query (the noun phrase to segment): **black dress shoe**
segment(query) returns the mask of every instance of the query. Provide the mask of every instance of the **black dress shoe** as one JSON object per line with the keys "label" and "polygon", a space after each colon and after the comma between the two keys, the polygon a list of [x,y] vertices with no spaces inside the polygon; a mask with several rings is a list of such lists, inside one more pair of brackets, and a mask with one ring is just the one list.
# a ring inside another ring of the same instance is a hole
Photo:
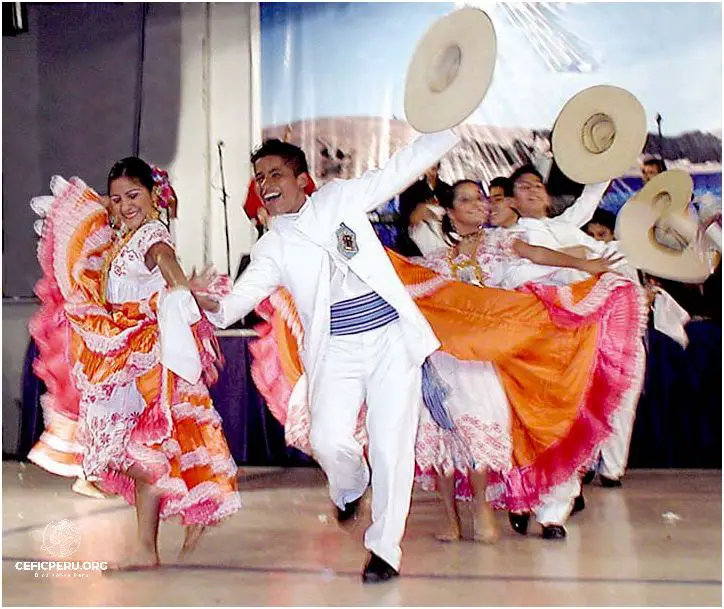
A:
{"label": "black dress shoe", "polygon": [[526,535],[527,533],[530,518],[530,514],[517,514],[510,511],[508,515],[511,526],[515,532],[521,535]]}
{"label": "black dress shoe", "polygon": [[549,539],[553,540],[560,539],[565,539],[567,535],[566,531],[564,527],[560,525],[548,525],[543,527],[542,535],[544,539]]}
{"label": "black dress shoe", "polygon": [[370,557],[363,571],[362,578],[364,583],[379,583],[384,582],[399,576],[399,572],[381,558],[374,553],[370,553]]}
{"label": "black dress shoe", "polygon": [[607,488],[618,488],[622,487],[622,483],[620,479],[614,479],[608,478],[604,476],[600,476],[600,482],[602,487]]}
{"label": "black dress shoe", "polygon": [[582,481],[583,484],[586,485],[590,484],[594,479],[596,475],[596,470],[591,469],[593,470],[588,470],[586,474],[583,476]]}
{"label": "black dress shoe", "polygon": [[338,523],[342,524],[347,523],[355,519],[358,513],[361,501],[361,497],[351,502],[346,504],[344,509],[336,508],[336,515]]}
{"label": "black dress shoe", "polygon": [[582,492],[574,499],[571,515],[575,514],[585,509],[585,499]]}

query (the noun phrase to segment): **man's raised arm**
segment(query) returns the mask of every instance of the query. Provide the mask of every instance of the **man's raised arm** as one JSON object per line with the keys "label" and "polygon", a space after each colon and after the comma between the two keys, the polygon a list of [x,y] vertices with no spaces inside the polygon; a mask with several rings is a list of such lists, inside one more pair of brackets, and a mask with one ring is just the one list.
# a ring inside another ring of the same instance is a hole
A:
{"label": "man's raised arm", "polygon": [[382,168],[368,171],[358,178],[340,182],[346,196],[348,188],[350,198],[366,212],[372,211],[393,198],[413,183],[422,174],[459,143],[460,139],[451,129],[439,132],[421,135],[408,145],[396,152]]}

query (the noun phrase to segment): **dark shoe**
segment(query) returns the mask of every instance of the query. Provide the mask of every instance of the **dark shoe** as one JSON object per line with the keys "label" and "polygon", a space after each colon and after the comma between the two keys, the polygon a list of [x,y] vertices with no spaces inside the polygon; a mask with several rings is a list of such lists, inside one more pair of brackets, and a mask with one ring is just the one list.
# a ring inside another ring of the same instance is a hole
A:
{"label": "dark shoe", "polygon": [[564,527],[560,525],[548,525],[543,527],[542,537],[545,539],[555,540],[560,539],[565,539],[567,535],[566,531]]}
{"label": "dark shoe", "polygon": [[583,484],[586,485],[590,484],[595,478],[596,474],[596,472],[593,468],[592,470],[588,470],[586,474],[583,476],[582,481]]}
{"label": "dark shoe", "polygon": [[361,501],[361,497],[351,502],[346,504],[344,509],[336,508],[336,515],[338,523],[343,524],[348,523],[356,519],[359,509]]}
{"label": "dark shoe", "polygon": [[381,558],[374,553],[370,553],[370,557],[366,565],[362,574],[363,583],[379,583],[384,582],[399,576],[399,572]]}
{"label": "dark shoe", "polygon": [[521,535],[526,535],[527,533],[530,518],[530,514],[517,514],[510,511],[508,515],[511,526],[515,532]]}
{"label": "dark shoe", "polygon": [[571,515],[575,514],[585,509],[585,499],[582,492],[574,500]]}
{"label": "dark shoe", "polygon": [[602,487],[607,488],[618,488],[622,487],[622,483],[620,479],[614,479],[608,478],[604,476],[600,476],[600,482]]}

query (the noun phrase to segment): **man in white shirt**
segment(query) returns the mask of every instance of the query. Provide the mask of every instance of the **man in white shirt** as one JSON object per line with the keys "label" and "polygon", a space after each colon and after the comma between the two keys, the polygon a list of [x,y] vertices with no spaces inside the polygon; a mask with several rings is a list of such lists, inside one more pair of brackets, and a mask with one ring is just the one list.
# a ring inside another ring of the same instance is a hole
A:
{"label": "man in white shirt", "polygon": [[[523,238],[529,243],[568,253],[580,257],[605,256],[611,253],[605,243],[598,242],[583,232],[580,228],[590,220],[609,182],[586,186],[580,198],[556,218],[548,218],[549,200],[546,187],[539,172],[531,165],[526,165],[515,171],[510,178],[508,185],[508,204],[520,217],[517,223],[511,225],[512,215],[504,209],[506,205],[501,203],[499,212],[493,212],[492,221],[497,224],[503,222],[512,228],[525,234]],[[570,480],[552,489],[536,512],[536,520],[542,526],[544,539],[564,539],[567,535],[564,525],[572,510],[581,511],[585,505],[581,491],[581,481],[576,473]],[[521,265],[509,273],[505,286],[512,289],[530,281],[545,281],[551,270],[539,265]],[[557,270],[555,283],[571,283],[587,279],[589,275],[573,269]],[[529,522],[529,514],[510,514],[510,522],[516,532],[526,535]]]}
{"label": "man in white shirt", "polygon": [[[305,332],[300,353],[307,382],[311,412],[311,443],[314,456],[327,475],[330,495],[341,523],[354,518],[372,476],[372,523],[365,535],[365,546],[371,553],[362,575],[365,582],[381,582],[397,576],[401,558],[400,546],[409,509],[414,475],[414,447],[421,405],[421,369],[425,359],[439,347],[439,342],[399,278],[365,214],[394,197],[458,143],[459,138],[450,130],[422,136],[393,156],[383,169],[371,171],[356,179],[332,181],[307,198],[303,190],[309,178],[304,153],[295,146],[274,140],[265,143],[252,157],[257,185],[265,207],[275,219],[270,229],[251,249],[251,262],[232,290],[220,303],[201,302],[215,325],[225,327],[247,314],[277,287],[285,287],[292,295]],[[354,435],[358,414],[366,401],[369,465]]]}
{"label": "man in white shirt", "polygon": [[[618,411],[612,421],[613,432],[605,442],[601,444],[600,452],[592,468],[583,479],[584,484],[590,483],[598,472],[600,478],[601,486],[605,488],[617,488],[622,486],[621,480],[626,468],[635,417],[637,403],[632,403],[630,408],[624,408]],[[685,326],[690,318],[687,312],[652,278],[647,278],[646,289],[655,329],[667,335],[685,348],[688,342]],[[614,239],[615,233],[616,216],[611,212],[598,208],[590,221],[586,224],[585,231],[597,240],[606,243],[611,247],[618,249],[619,243]],[[639,284],[640,282],[637,270],[629,265],[625,265],[620,272]]]}

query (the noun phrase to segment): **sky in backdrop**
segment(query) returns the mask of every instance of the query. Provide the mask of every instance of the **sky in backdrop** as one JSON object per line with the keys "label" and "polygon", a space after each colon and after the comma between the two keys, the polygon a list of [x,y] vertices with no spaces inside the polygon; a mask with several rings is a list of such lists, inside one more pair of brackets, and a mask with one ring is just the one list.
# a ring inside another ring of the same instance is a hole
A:
{"label": "sky in backdrop", "polygon": [[[506,127],[550,129],[561,107],[577,91],[596,84],[620,85],[634,93],[646,108],[650,132],[656,130],[655,115],[661,113],[663,135],[675,135],[688,131],[721,131],[722,121],[722,19],[720,3],[508,3],[476,2],[490,14],[496,30],[498,52],[494,79],[488,94],[469,122]],[[419,39],[434,22],[463,3],[272,3],[261,3],[262,69],[262,106],[265,126],[321,117],[374,116],[403,119],[404,82],[407,66]]]}

